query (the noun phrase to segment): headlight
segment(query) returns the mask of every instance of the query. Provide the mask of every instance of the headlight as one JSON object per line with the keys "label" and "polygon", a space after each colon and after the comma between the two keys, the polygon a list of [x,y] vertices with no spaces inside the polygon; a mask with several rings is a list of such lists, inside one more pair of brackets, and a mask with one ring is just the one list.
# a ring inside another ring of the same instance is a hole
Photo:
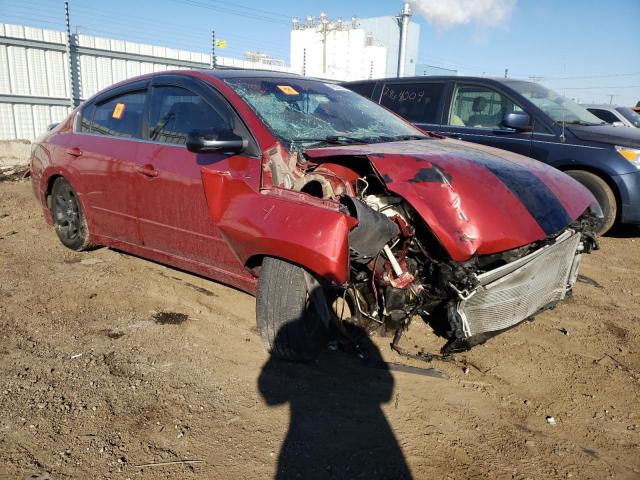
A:
{"label": "headlight", "polygon": [[640,149],[636,149],[623,147],[619,146],[615,146],[616,151],[627,160],[631,162],[638,168],[640,168]]}

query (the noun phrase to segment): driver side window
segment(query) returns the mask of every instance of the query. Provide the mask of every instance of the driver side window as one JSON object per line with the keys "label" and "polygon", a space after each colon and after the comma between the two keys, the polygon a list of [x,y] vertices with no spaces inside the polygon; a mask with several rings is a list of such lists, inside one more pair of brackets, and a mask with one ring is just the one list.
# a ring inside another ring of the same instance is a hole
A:
{"label": "driver side window", "polygon": [[159,86],[153,88],[149,118],[149,140],[172,144],[186,144],[188,134],[194,131],[208,132],[221,131],[234,131],[234,114],[222,102],[214,107],[204,100],[204,98],[184,88],[172,86]]}
{"label": "driver side window", "polygon": [[501,124],[503,117],[508,113],[524,111],[520,107],[508,98],[495,90],[486,87],[469,85],[457,85],[452,102],[448,120],[448,124],[452,126],[491,129],[506,129]]}

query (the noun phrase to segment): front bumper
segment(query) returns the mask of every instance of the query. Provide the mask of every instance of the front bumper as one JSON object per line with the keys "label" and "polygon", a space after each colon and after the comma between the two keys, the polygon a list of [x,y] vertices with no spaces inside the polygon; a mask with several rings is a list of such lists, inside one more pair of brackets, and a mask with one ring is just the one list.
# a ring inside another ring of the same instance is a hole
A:
{"label": "front bumper", "polygon": [[495,269],[477,276],[478,286],[468,295],[457,303],[457,313],[461,321],[465,342],[471,345],[484,341],[487,337],[518,324],[546,307],[564,299],[577,279],[577,273],[583,248],[580,234],[569,229],[555,239],[554,243],[541,248],[524,257]]}

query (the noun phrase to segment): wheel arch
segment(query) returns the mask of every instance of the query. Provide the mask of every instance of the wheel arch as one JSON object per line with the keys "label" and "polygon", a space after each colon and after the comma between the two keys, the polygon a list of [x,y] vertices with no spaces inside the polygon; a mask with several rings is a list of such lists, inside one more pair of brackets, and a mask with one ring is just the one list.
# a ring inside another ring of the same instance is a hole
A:
{"label": "wheel arch", "polygon": [[52,207],[51,202],[51,195],[54,183],[59,178],[63,178],[69,182],[69,181],[61,172],[56,172],[49,176],[46,180],[44,191],[44,198],[46,206],[50,211]]}
{"label": "wheel arch", "polygon": [[80,203],[80,207],[85,217],[89,231],[90,237],[93,229],[93,224],[90,216],[88,213],[88,207],[84,193],[77,188],[78,182],[74,175],[69,172],[59,168],[54,168],[42,175],[41,183],[42,203],[46,221],[51,225],[53,224],[53,219],[51,215],[51,196],[53,185],[58,178],[63,178],[70,184],[76,195]]}
{"label": "wheel arch", "polygon": [[566,173],[568,171],[575,170],[587,172],[597,176],[607,184],[612,191],[615,197],[617,210],[616,217],[616,223],[619,222],[622,208],[622,199],[621,194],[617,185],[611,178],[611,176],[601,169],[592,166],[581,164],[564,164],[556,167],[556,168]]}
{"label": "wheel arch", "polygon": [[311,273],[316,274],[309,266],[281,255],[275,254],[261,253],[257,253],[252,255],[245,261],[244,265],[251,273],[257,277],[261,276],[260,275],[260,270],[266,258],[271,258],[287,262],[310,272]]}

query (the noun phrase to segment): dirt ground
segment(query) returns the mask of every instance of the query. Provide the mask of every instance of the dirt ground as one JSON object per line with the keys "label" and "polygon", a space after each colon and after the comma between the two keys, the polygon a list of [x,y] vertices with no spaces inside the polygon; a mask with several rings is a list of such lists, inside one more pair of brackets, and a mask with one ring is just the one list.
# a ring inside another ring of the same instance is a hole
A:
{"label": "dirt ground", "polygon": [[[184,272],[104,248],[78,254],[63,248],[43,219],[26,180],[0,181],[0,478],[79,479],[248,479],[279,478],[401,478],[403,472],[419,479],[640,478],[640,229],[626,229],[601,240],[602,249],[586,257],[572,299],[450,362],[436,361],[431,365],[450,374],[448,380],[366,367],[354,356],[329,349],[311,365],[287,365],[268,358],[256,333],[254,298],[239,291]],[[411,350],[424,345],[435,350],[440,344],[425,326],[414,321],[404,346]],[[372,338],[386,361],[427,367],[416,361],[403,359],[388,349],[389,338]]]}

